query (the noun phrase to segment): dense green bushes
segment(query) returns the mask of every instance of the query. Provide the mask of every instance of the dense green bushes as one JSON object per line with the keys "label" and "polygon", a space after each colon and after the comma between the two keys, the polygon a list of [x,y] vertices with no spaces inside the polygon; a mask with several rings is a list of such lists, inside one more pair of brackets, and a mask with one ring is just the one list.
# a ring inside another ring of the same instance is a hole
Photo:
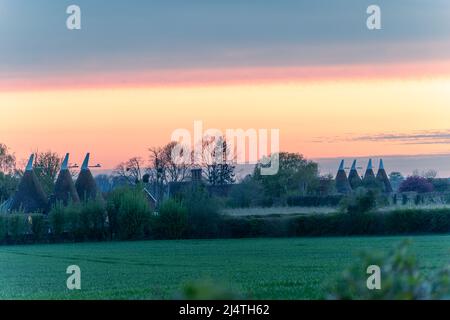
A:
{"label": "dense green bushes", "polygon": [[[260,237],[300,237],[323,236],[381,235],[450,233],[450,209],[400,209],[388,212],[342,212],[331,214],[255,216],[241,217],[222,216],[217,213],[216,202],[201,191],[193,193],[179,200],[168,200],[162,204],[158,214],[154,213],[143,193],[133,189],[116,190],[108,199],[106,203],[102,200],[96,200],[64,207],[58,205],[53,208],[48,216],[18,214],[0,215],[0,243],[29,243],[43,241],[89,241],[143,239],[229,238]],[[361,202],[366,209],[366,200]]]}
{"label": "dense green bushes", "polygon": [[104,204],[101,199],[97,199],[81,203],[64,206],[61,204],[57,204],[50,212],[48,217],[52,238],[53,241],[70,240],[78,241],[89,240],[101,240],[105,239],[106,233],[106,212]]}
{"label": "dense green bushes", "polygon": [[22,214],[0,214],[0,244],[5,243],[11,244],[14,243],[30,243],[43,240],[47,234],[48,228],[47,221],[43,215],[39,214],[26,215]]}
{"label": "dense green bushes", "polygon": [[167,239],[181,239],[186,236],[186,234],[188,227],[188,213],[186,207],[181,203],[177,201],[173,200],[168,200],[161,205],[158,216],[155,220],[155,231],[158,238]]}
{"label": "dense green bushes", "polygon": [[357,214],[340,213],[334,214],[322,214],[292,217],[257,217],[229,218],[223,219],[220,228],[222,237],[240,238],[245,237],[292,237],[315,236],[338,236],[361,235],[388,235],[411,234],[450,233],[450,209],[425,210],[415,209],[403,209],[385,213],[372,212]]}
{"label": "dense green bushes", "polygon": [[151,230],[152,210],[144,192],[138,188],[121,188],[113,191],[108,198],[107,208],[109,227],[109,234],[112,239],[120,239],[124,240],[137,239],[142,239],[149,236]]}

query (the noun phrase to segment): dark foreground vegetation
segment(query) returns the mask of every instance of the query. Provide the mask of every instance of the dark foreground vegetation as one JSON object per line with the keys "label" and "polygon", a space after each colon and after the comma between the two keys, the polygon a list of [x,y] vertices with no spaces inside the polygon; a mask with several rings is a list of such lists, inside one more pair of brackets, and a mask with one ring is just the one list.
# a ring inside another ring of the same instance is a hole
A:
{"label": "dark foreground vegetation", "polygon": [[0,242],[6,244],[52,242],[69,242],[158,239],[181,239],[281,237],[339,236],[362,235],[442,234],[450,233],[450,208],[436,209],[400,209],[384,212],[377,211],[375,195],[369,192],[362,193],[345,198],[341,203],[341,209],[338,213],[301,215],[278,215],[235,217],[220,214],[217,201],[201,188],[193,190],[180,199],[170,199],[163,202],[157,213],[150,205],[145,195],[139,187],[132,188],[127,187],[113,190],[106,200],[100,199],[74,204],[54,206],[48,215],[34,214],[16,214],[0,215]]}

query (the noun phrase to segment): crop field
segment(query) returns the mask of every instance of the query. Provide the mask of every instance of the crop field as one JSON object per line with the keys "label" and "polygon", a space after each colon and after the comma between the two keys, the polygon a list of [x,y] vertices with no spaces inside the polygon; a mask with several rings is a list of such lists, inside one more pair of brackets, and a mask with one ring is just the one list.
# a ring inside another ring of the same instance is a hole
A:
{"label": "crop field", "polygon": [[[195,240],[94,243],[20,246],[0,246],[0,299],[171,299],[179,297],[183,286],[192,281],[208,281],[215,284],[228,286],[250,299],[319,299],[325,297],[327,285],[339,276],[343,269],[357,258],[357,254],[363,250],[383,252],[402,241],[403,237],[356,237],[350,238],[261,239],[229,240]],[[412,236],[412,246],[425,273],[441,267],[450,261],[450,236]],[[69,291],[66,287],[68,265],[78,265],[81,269],[81,279],[82,287],[80,291]]]}

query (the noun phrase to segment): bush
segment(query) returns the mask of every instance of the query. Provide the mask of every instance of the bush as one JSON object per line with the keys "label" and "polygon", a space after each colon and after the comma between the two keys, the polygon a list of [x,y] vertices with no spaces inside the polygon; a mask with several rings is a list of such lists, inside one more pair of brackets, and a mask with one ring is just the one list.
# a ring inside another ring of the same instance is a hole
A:
{"label": "bush", "polygon": [[63,203],[57,203],[52,209],[49,214],[49,220],[52,234],[55,239],[61,239],[63,236],[65,229],[65,214],[66,208],[61,204]]}
{"label": "bush", "polygon": [[346,212],[352,215],[366,213],[376,208],[377,203],[376,200],[376,193],[372,190],[368,190],[361,188],[350,195],[342,199],[340,206],[342,211]]}
{"label": "bush", "polygon": [[44,238],[47,233],[48,228],[47,226],[47,222],[43,214],[35,214],[30,216],[31,227],[31,231],[33,238],[34,241],[40,241]]}
{"label": "bush", "polygon": [[21,214],[11,214],[8,218],[8,233],[14,243],[21,243],[25,242],[27,234],[28,234],[29,228],[28,216]]}
{"label": "bush", "polygon": [[159,237],[163,239],[180,239],[184,237],[188,226],[187,223],[188,217],[187,210],[182,203],[178,202],[174,200],[167,200],[162,204],[160,208],[158,217],[156,221],[156,231]]}
{"label": "bush", "polygon": [[54,240],[59,240],[68,239],[77,241],[90,240],[100,240],[104,239],[106,231],[106,212],[103,200],[99,199],[95,199],[80,203],[72,203],[66,206],[61,203],[56,204],[50,212],[49,215],[49,220]]}
{"label": "bush", "polygon": [[183,205],[187,208],[188,224],[188,228],[187,233],[190,238],[206,238],[217,237],[218,231],[218,227],[220,218],[219,213],[219,209],[217,205],[204,189],[199,188],[187,194],[183,198]]}
{"label": "bush", "polygon": [[105,224],[106,220],[106,212],[104,202],[100,198],[95,200],[90,200],[82,203],[80,207],[80,215],[81,233],[85,235],[88,239],[97,240],[104,240],[106,233],[106,228]]}
{"label": "bush", "polygon": [[242,183],[232,185],[229,193],[227,205],[233,208],[248,208],[254,206],[262,205],[264,201],[263,196],[264,191],[261,184],[257,182],[250,178],[246,178]]}
{"label": "bush", "polygon": [[8,223],[7,216],[4,214],[0,214],[0,243],[5,243],[7,239],[8,231]]}
{"label": "bush", "polygon": [[[345,270],[341,277],[330,287],[328,299],[353,300],[423,300],[450,299],[450,266],[434,274],[427,276],[420,272],[420,268],[415,256],[411,253],[408,242],[404,242],[389,253],[385,255],[375,255],[371,253],[366,253],[362,254],[360,260],[352,266]],[[366,272],[368,267],[373,265],[380,266],[382,275],[381,282],[381,290],[368,290],[367,285],[368,276]]]}
{"label": "bush", "polygon": [[399,188],[399,192],[412,192],[425,193],[432,192],[433,190],[433,185],[428,179],[418,176],[411,176],[402,182]]}
{"label": "bush", "polygon": [[134,188],[123,188],[113,191],[109,197],[107,206],[109,225],[110,234],[112,238],[117,237],[124,240],[135,239],[141,239],[150,233],[150,225],[152,214],[149,203],[143,191],[138,187]]}

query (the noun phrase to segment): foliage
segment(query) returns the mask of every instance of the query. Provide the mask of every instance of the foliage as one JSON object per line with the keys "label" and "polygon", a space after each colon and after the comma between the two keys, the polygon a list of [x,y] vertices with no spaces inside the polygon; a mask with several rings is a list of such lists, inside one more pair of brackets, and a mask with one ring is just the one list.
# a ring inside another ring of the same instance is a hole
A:
{"label": "foliage", "polygon": [[60,240],[68,237],[69,239],[78,241],[83,240],[100,240],[104,239],[106,231],[106,214],[104,202],[100,199],[95,199],[80,203],[71,203],[65,207],[62,203],[57,203],[52,209],[49,214],[49,222],[54,239],[55,240]]}
{"label": "foliage", "polygon": [[432,192],[433,190],[433,186],[431,182],[427,179],[423,177],[417,176],[410,176],[400,184],[399,191],[402,192],[412,192],[425,193]]}
{"label": "foliage", "polygon": [[263,189],[262,185],[253,179],[249,175],[241,183],[232,185],[228,198],[228,202],[227,205],[233,208],[247,208],[262,205],[263,201],[262,194],[263,196]]}
{"label": "foliage", "polygon": [[113,238],[118,237],[121,239],[142,239],[145,235],[149,233],[149,229],[151,218],[151,211],[149,203],[143,191],[140,186],[135,187],[125,187],[114,190],[107,199],[107,208],[110,234]]}
{"label": "foliage", "polygon": [[58,154],[51,151],[44,152],[37,152],[34,165],[34,170],[46,194],[51,194],[53,191],[56,179],[61,167],[62,162],[62,158]]}
{"label": "foliage", "polygon": [[358,214],[366,213],[376,208],[377,203],[376,202],[376,195],[375,191],[371,189],[367,190],[363,188],[358,188],[355,192],[342,199],[340,206],[342,211],[346,212],[353,215]]}
{"label": "foliage", "polygon": [[218,136],[204,136],[202,142],[202,156],[200,165],[201,165],[203,173],[209,184],[213,186],[231,184],[235,182],[235,176],[236,150],[232,150],[230,145],[226,139],[226,137]]}
{"label": "foliage", "polygon": [[28,233],[29,229],[29,225],[28,218],[26,215],[20,214],[11,214],[8,218],[8,234],[13,242],[14,243],[20,243],[24,242],[26,238],[26,234]]}
{"label": "foliage", "polygon": [[3,173],[7,175],[11,175],[15,172],[16,166],[16,159],[14,155],[10,153],[8,147],[0,142],[0,173]]}
{"label": "foliage", "polygon": [[159,214],[156,221],[156,231],[159,237],[163,239],[180,239],[184,236],[188,226],[187,223],[188,216],[187,211],[183,204],[174,200],[166,200],[161,206],[159,210]]}
{"label": "foliage", "polygon": [[49,220],[52,233],[55,238],[59,239],[63,236],[65,229],[66,210],[68,210],[71,208],[67,208],[61,203],[57,203],[52,209],[49,214]]}
{"label": "foliage", "polygon": [[131,185],[135,185],[142,181],[142,174],[145,167],[144,161],[139,157],[132,157],[128,161],[120,163],[115,169],[114,173],[125,180]]}
{"label": "foliage", "polygon": [[[450,265],[442,270],[434,273],[428,276],[421,272],[417,259],[411,252],[408,242],[404,242],[387,254],[383,255],[378,255],[367,252],[361,255],[360,260],[344,271],[340,279],[331,287],[328,298],[332,299],[349,300],[423,300],[450,299]],[[367,285],[367,266],[378,265],[381,269],[381,290],[368,290]]]}
{"label": "foliage", "polygon": [[48,229],[48,225],[44,215],[40,214],[34,214],[29,216],[29,222],[31,225],[31,231],[33,238],[33,242],[38,242],[44,239],[47,233]]}
{"label": "foliage", "polygon": [[253,175],[255,180],[261,183],[264,189],[265,195],[272,198],[279,198],[287,194],[291,191],[299,192],[304,191],[308,194],[315,191],[313,187],[318,185],[319,178],[318,173],[318,164],[306,159],[301,155],[296,153],[287,153],[283,152],[279,154],[279,172],[275,175],[267,176],[261,175],[262,164],[258,164],[256,167]]}
{"label": "foliage", "polygon": [[18,178],[14,176],[9,174],[5,174],[2,172],[0,172],[0,204],[2,203],[1,202],[6,200],[13,196],[19,184],[19,180]]}
{"label": "foliage", "polygon": [[199,187],[194,189],[183,197],[183,204],[187,210],[188,220],[188,229],[187,233],[190,238],[208,238],[215,237],[218,233],[218,226],[220,217],[218,212],[219,210],[217,204],[204,188]]}

